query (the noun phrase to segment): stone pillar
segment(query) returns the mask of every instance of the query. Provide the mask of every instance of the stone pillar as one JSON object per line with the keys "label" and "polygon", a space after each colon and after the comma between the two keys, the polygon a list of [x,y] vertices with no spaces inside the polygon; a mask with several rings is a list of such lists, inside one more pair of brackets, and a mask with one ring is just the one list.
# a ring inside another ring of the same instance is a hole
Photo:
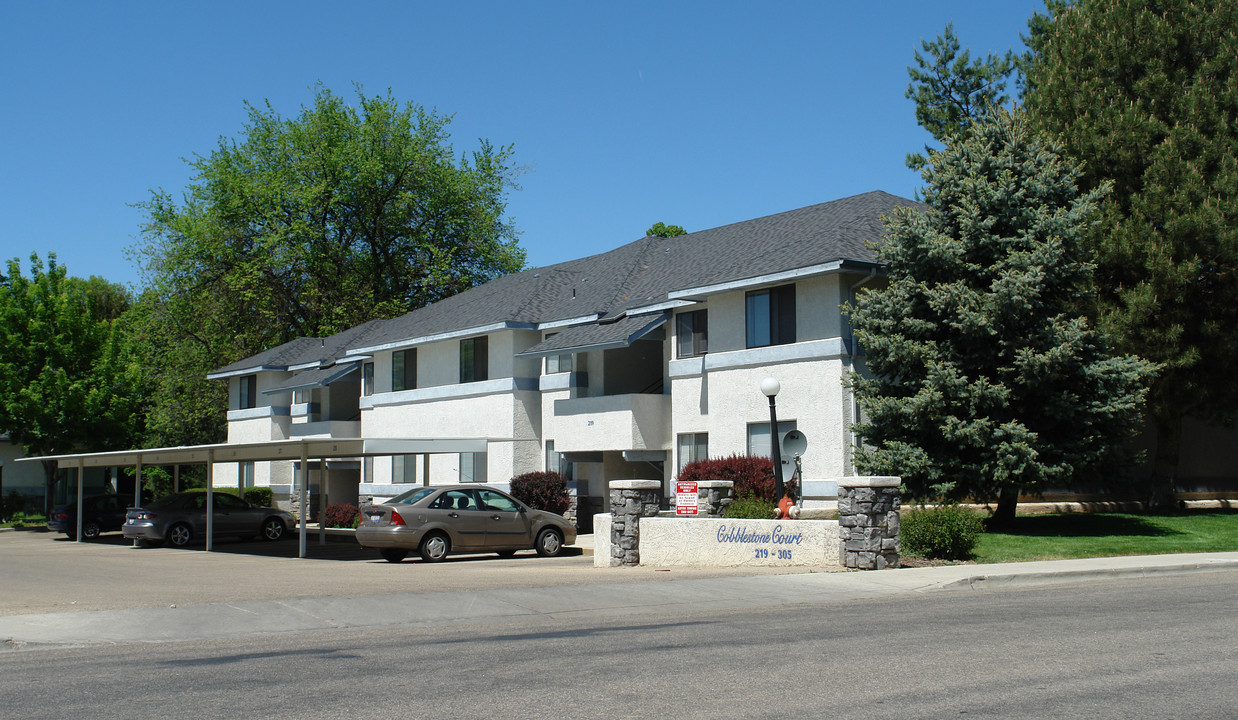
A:
{"label": "stone pillar", "polygon": [[662,482],[654,480],[622,480],[609,482],[612,519],[611,526],[611,566],[634,566],[639,564],[639,522],[641,517],[657,517],[660,506]]}
{"label": "stone pillar", "polygon": [[699,481],[698,486],[698,517],[711,517],[718,518],[722,517],[726,509],[732,503],[733,481],[714,480],[712,481]]}
{"label": "stone pillar", "polygon": [[902,479],[898,477],[847,477],[838,479],[838,504],[840,539],[840,563],[845,567],[869,570],[900,567],[899,518],[900,498],[898,491]]}

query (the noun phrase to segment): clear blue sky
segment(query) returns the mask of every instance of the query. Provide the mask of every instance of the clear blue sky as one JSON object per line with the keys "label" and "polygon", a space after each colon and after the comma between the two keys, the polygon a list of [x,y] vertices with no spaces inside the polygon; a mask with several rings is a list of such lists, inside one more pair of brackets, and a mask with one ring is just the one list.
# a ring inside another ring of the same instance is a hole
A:
{"label": "clear blue sky", "polygon": [[244,101],[269,102],[286,117],[313,99],[316,82],[353,99],[353,83],[456,116],[451,126],[456,153],[476,147],[477,137],[515,146],[516,162],[529,168],[507,206],[532,265],[546,265],[610,249],[640,237],[657,220],[700,230],[876,189],[910,197],[922,183],[904,164],[904,156],[930,139],[915,123],[905,70],[921,40],[935,38],[949,20],[972,53],[1023,49],[1020,34],[1041,0],[989,2],[439,2],[121,2],[59,3],[0,0],[0,260],[54,251],[72,274],[138,284],[139,274],[127,251],[138,241],[143,214],[132,206],[160,187],[179,198],[191,175],[184,158],[210,153],[220,138],[238,136],[246,118]]}

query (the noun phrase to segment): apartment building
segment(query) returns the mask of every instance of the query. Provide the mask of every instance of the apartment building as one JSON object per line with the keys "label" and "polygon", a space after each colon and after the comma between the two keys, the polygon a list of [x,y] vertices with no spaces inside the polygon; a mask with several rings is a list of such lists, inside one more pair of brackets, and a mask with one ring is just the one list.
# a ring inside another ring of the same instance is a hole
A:
{"label": "apartment building", "polygon": [[[808,494],[827,498],[834,490],[828,479],[852,474],[850,425],[857,411],[842,379],[863,364],[840,308],[864,284],[881,282],[880,267],[870,248],[883,234],[881,218],[899,206],[918,206],[911,200],[876,191],[673,238],[647,237],[598,255],[509,275],[397,318],[370,322],[327,338],[301,338],[212,372],[208,377],[229,382],[228,441],[237,443],[305,437],[418,439],[427,441],[427,453],[362,459],[340,458],[310,464],[311,491],[321,502],[358,502],[389,497],[416,485],[467,482],[505,483],[515,474],[551,468],[571,476],[584,520],[603,506],[609,480],[658,479],[670,490],[678,469],[691,460],[745,453],[769,454],[771,433],[768,402],[758,387],[765,376],[779,380],[777,435],[796,429],[809,438],[802,464]],[[295,460],[219,465],[217,484],[268,485],[281,503],[292,498]]]}

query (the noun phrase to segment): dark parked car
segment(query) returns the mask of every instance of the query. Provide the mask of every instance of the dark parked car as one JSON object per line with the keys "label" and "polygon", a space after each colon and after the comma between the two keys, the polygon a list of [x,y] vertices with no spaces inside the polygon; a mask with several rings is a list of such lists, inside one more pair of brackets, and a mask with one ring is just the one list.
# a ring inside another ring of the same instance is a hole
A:
{"label": "dark parked car", "polygon": [[[100,533],[120,531],[125,523],[128,503],[132,503],[132,498],[113,494],[105,494],[85,497],[83,503],[85,510],[82,515],[82,536],[84,540],[94,540]],[[75,539],[77,531],[77,503],[54,508],[49,517],[47,526],[50,531],[65,533],[71,539]]]}
{"label": "dark parked car", "polygon": [[[126,538],[141,539],[156,545],[165,542],[180,547],[206,536],[206,493],[198,491],[173,494],[128,511],[123,531]],[[216,537],[233,536],[243,538],[261,537],[270,540],[279,540],[295,522],[291,514],[279,509],[254,505],[230,494],[215,493],[213,499],[213,529]]]}
{"label": "dark parked car", "polygon": [[556,514],[531,508],[497,489],[474,484],[418,488],[366,509],[361,516],[355,536],[362,547],[379,549],[382,557],[391,562],[399,562],[415,549],[426,562],[440,561],[452,552],[496,552],[502,556],[509,556],[522,549],[534,549],[543,557],[558,556],[564,545],[576,542],[576,530],[565,518]]}

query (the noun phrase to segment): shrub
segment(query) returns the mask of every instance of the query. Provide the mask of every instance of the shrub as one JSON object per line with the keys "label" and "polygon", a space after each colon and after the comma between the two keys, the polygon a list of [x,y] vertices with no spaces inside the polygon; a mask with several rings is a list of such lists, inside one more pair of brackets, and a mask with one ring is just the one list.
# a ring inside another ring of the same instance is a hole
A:
{"label": "shrub", "polygon": [[324,515],[324,519],[325,527],[338,528],[352,528],[356,526],[356,522],[359,516],[359,510],[358,506],[347,503],[336,503],[327,506]]}
{"label": "shrub", "polygon": [[930,508],[914,508],[901,518],[900,536],[903,549],[910,554],[928,558],[962,560],[970,558],[972,551],[984,526],[979,513],[971,509],[957,505],[943,505]]}
{"label": "shrub", "polygon": [[[702,481],[717,480],[733,482],[732,496],[738,500],[751,497],[776,503],[779,498],[775,498],[775,482],[772,459],[761,457],[733,455],[725,458],[701,460],[689,463],[682,469],[677,479],[681,481]],[[784,481],[788,489],[794,489],[797,483]]]}
{"label": "shrub", "polygon": [[751,519],[773,519],[775,515],[776,505],[772,500],[759,499],[751,495],[734,500],[729,504],[723,514],[724,518]]}
{"label": "shrub", "polygon": [[243,498],[247,501],[255,505],[270,507],[273,506],[273,491],[268,487],[249,487],[244,490]]}
{"label": "shrub", "polygon": [[527,473],[513,477],[510,482],[511,495],[532,508],[549,511],[561,515],[567,512],[570,504],[570,496],[567,490],[567,479],[559,473],[544,471]]}

